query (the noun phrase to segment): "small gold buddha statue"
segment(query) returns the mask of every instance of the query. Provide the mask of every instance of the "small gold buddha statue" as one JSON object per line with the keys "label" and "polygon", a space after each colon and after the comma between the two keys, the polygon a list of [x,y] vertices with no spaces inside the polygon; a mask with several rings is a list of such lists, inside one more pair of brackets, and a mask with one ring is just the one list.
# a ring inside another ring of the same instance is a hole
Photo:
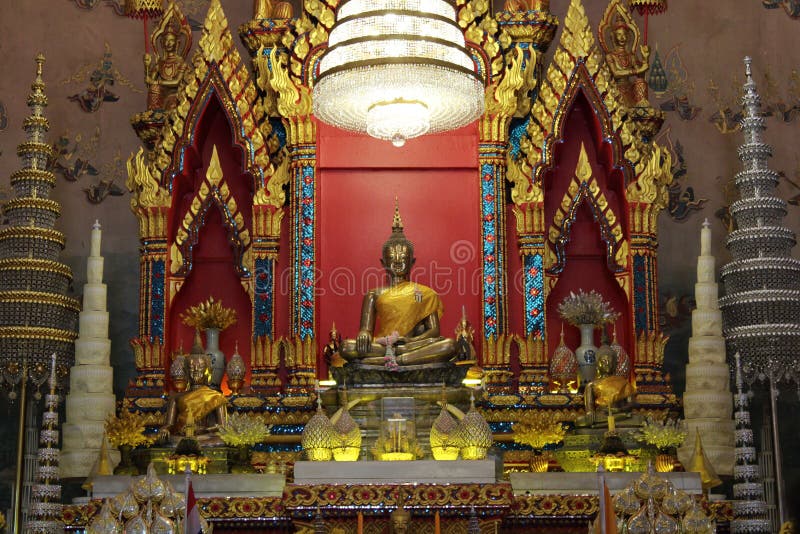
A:
{"label": "small gold buddha statue", "polygon": [[174,394],[169,401],[164,424],[159,431],[159,439],[165,441],[172,436],[179,437],[188,435],[187,430],[203,445],[223,445],[216,433],[216,429],[227,422],[227,400],[223,394],[208,385],[211,378],[211,366],[209,357],[206,355],[201,343],[199,332],[196,332],[194,344],[188,359],[189,388],[185,391]]}
{"label": "small gold buddha statue", "polygon": [[622,402],[627,400],[629,405],[635,392],[635,387],[628,381],[627,377],[620,376],[615,374],[616,366],[616,354],[612,351],[604,351],[598,355],[597,364],[597,374],[596,379],[586,384],[584,395],[584,401],[586,412],[585,416],[579,417],[576,421],[576,426],[602,426],[608,420],[598,416],[599,412],[604,415],[607,411],[611,415],[612,410],[617,410],[616,420],[630,415],[623,412],[627,406]]}
{"label": "small gold buddha statue", "polygon": [[359,333],[355,339],[347,339],[342,342],[340,352],[344,359],[351,362],[356,361],[369,365],[382,365],[386,364],[387,344],[394,333],[398,336],[393,346],[395,359],[398,366],[418,365],[445,362],[453,359],[456,351],[454,339],[440,336],[440,321],[443,311],[443,304],[438,294],[433,289],[409,280],[410,270],[415,262],[413,244],[405,237],[398,206],[396,204],[391,236],[383,245],[381,262],[390,278],[390,285],[370,290],[363,298]]}

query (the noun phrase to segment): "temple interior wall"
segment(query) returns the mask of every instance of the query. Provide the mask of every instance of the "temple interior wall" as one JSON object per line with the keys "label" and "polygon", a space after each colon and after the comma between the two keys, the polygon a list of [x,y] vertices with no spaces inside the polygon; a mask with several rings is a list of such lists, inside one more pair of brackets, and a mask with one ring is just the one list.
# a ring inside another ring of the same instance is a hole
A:
{"label": "temple interior wall", "polygon": [[[110,335],[113,343],[112,362],[115,368],[115,390],[119,395],[135,372],[128,340],[137,335],[138,269],[138,235],[136,219],[128,207],[130,197],[125,187],[125,160],[140,144],[129,123],[129,116],[145,108],[142,22],[116,15],[112,0],[65,0],[42,2],[10,0],[0,3],[0,56],[3,68],[0,84],[0,195],[9,195],[9,175],[20,166],[14,149],[25,137],[20,125],[27,114],[25,101],[34,72],[33,58],[38,51],[44,52],[51,140],[64,136],[66,154],[59,160],[71,171],[78,160],[88,162],[97,173],[86,172],[69,182],[60,172],[54,196],[62,205],[62,216],[56,227],[66,234],[67,244],[62,259],[74,269],[74,290],[80,292],[85,282],[85,257],[89,251],[89,230],[95,218],[102,222],[106,282],[109,287]],[[726,110],[738,111],[737,95],[743,79],[742,56],[753,55],[755,78],[764,103],[775,109],[764,138],[775,147],[771,167],[785,174],[779,190],[791,203],[786,223],[800,233],[800,158],[795,151],[800,130],[800,107],[797,113],[780,113],[800,104],[800,79],[795,78],[800,67],[800,48],[796,45],[800,19],[791,19],[782,8],[766,9],[761,0],[726,2],[685,0],[670,3],[668,13],[649,18],[649,39],[653,53],[657,51],[671,81],[665,94],[651,94],[650,103],[667,111],[660,139],[673,146],[674,171],[680,171],[679,150],[686,170],[676,176],[675,204],[659,216],[659,285],[663,330],[672,337],[667,347],[666,366],[675,381],[677,394],[683,391],[683,367],[685,363],[700,225],[705,216],[711,220],[714,237],[712,250],[721,266],[728,258],[723,243],[726,229],[719,215],[732,200],[729,182],[740,166],[735,151],[742,138],[738,133],[722,133],[730,126],[721,117]],[[94,112],[86,112],[69,96],[85,94],[95,70],[107,77],[105,99]],[[223,6],[233,30],[251,17],[251,3],[243,0],[223,0]],[[102,180],[111,180],[123,193],[119,196],[109,196],[97,205],[87,201],[87,193]],[[202,21],[207,0],[183,0],[180,4],[193,22]],[[593,1],[585,3],[592,26],[597,26],[607,2]],[[784,446],[786,467],[800,470],[800,452]],[[784,426],[784,444],[795,443],[800,436],[800,425]],[[554,0],[550,10],[562,20],[569,2]],[[797,0],[783,0],[787,8],[796,7]],[[242,57],[249,57],[236,38]]]}

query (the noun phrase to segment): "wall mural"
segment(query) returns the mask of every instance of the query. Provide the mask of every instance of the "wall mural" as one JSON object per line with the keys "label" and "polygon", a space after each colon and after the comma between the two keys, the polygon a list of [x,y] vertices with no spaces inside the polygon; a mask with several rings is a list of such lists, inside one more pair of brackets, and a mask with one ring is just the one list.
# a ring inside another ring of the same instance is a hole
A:
{"label": "wall mural", "polygon": [[674,45],[665,56],[663,62],[656,51],[651,67],[652,75],[648,77],[648,83],[657,96],[667,98],[658,105],[662,111],[671,112],[676,112],[680,119],[686,121],[692,120],[697,117],[702,108],[691,103],[694,90],[694,84],[690,79],[679,51],[679,45]]}
{"label": "wall mural", "polygon": [[53,144],[53,154],[50,164],[52,171],[68,182],[79,182],[83,177],[94,179],[94,182],[82,188],[88,201],[93,204],[99,204],[109,196],[120,196],[124,195],[124,189],[116,184],[124,182],[124,173],[125,167],[121,149],[117,149],[114,159],[98,169],[98,165],[91,163],[95,160],[101,136],[99,127],[96,127],[90,138],[85,140],[83,134],[78,133],[73,136],[68,132],[61,134]]}
{"label": "wall mural", "polygon": [[739,93],[737,80],[734,78],[731,83],[733,89],[722,95],[719,87],[713,79],[710,79],[707,87],[707,91],[711,99],[715,105],[716,111],[709,117],[709,121],[723,134],[729,134],[734,133],[740,130],[741,126],[740,122],[742,118],[741,106],[738,103]]}
{"label": "wall mural", "polygon": [[124,10],[124,0],[73,0],[76,6],[81,9],[90,10],[99,5],[105,5],[111,7],[117,15],[123,16],[125,15]]}
{"label": "wall mural", "polygon": [[77,182],[84,174],[95,176],[99,174],[97,168],[89,160],[95,156],[100,137],[100,129],[98,126],[89,140],[84,142],[81,132],[72,137],[68,131],[59,136],[53,144],[53,156],[51,162],[51,167],[54,173],[59,174],[66,180],[70,182]]}
{"label": "wall mural", "polygon": [[673,177],[673,181],[668,187],[668,204],[667,211],[672,220],[678,222],[684,222],[692,212],[701,210],[709,199],[695,197],[694,187],[684,185],[689,179],[683,146],[679,140],[671,140],[671,129],[668,127],[656,137],[656,142],[668,148],[671,154],[673,163],[671,170]]}
{"label": "wall mural", "polygon": [[767,9],[772,9],[783,8],[787,15],[795,19],[800,18],[800,0],[761,0],[762,5]]}
{"label": "wall mural", "polygon": [[110,45],[106,41],[103,56],[99,61],[85,64],[75,73],[61,82],[63,85],[88,82],[88,86],[81,91],[68,97],[70,101],[77,102],[83,111],[90,113],[98,111],[104,102],[115,102],[119,100],[119,96],[112,92],[111,88],[115,83],[127,87],[135,93],[143,93],[114,67]]}
{"label": "wall mural", "polygon": [[6,107],[4,103],[0,100],[0,131],[5,130],[8,124],[8,119]]}
{"label": "wall mural", "polygon": [[109,196],[123,196],[125,191],[123,187],[117,185],[117,182],[124,183],[126,175],[125,160],[122,155],[121,149],[118,148],[113,160],[103,165],[102,171],[100,175],[106,177],[105,179],[100,179],[95,183],[91,184],[83,189],[88,201],[93,204],[99,204]]}

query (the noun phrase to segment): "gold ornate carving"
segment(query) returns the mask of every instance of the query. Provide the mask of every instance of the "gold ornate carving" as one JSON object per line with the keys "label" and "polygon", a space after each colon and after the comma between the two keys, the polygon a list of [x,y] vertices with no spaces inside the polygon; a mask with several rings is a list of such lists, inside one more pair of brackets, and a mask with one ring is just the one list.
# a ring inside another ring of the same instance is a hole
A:
{"label": "gold ornate carving", "polygon": [[162,17],[160,22],[150,38],[155,58],[148,53],[144,54],[145,76],[145,82],[148,87],[148,110],[163,109],[172,109],[175,105],[175,92],[188,67],[186,60],[192,44],[192,36],[191,29],[185,17],[173,0],[167,8]]}
{"label": "gold ornate carving", "polygon": [[626,191],[628,200],[632,203],[631,210],[632,232],[639,233],[657,234],[657,218],[660,211],[668,205],[668,187],[673,181],[671,154],[667,148],[653,143],[649,152],[646,166],[636,181],[629,184]]}
{"label": "gold ornate carving", "polygon": [[[317,346],[315,338],[310,337],[302,338],[296,337],[285,341],[284,347],[286,351],[285,358],[287,368],[316,368],[316,363]],[[312,383],[315,378],[315,374],[313,374]],[[313,385],[310,381],[307,385]],[[297,375],[303,374],[301,373],[294,373]]]}
{"label": "gold ornate carving", "polygon": [[637,106],[648,107],[647,94],[647,84],[644,76],[649,68],[649,46],[640,44],[640,32],[625,4],[620,0],[611,0],[606,9],[598,29],[599,42],[605,53],[606,62],[611,70],[618,88],[626,106]]}
{"label": "gold ornate carving", "polygon": [[[162,131],[162,140],[156,145],[151,171],[152,176],[170,177],[180,172],[180,147],[191,142],[189,131],[198,121],[202,106],[193,106],[194,101],[203,101],[212,90],[219,99],[228,118],[237,144],[242,148],[245,155],[244,169],[254,178],[254,191],[263,188],[273,179],[275,169],[271,161],[272,152],[278,145],[270,139],[273,135],[263,108],[259,102],[257,91],[234,43],[233,38],[219,0],[211,0],[197,48],[191,60],[192,69],[185,76],[178,90],[176,108],[170,111]],[[278,199],[269,201],[277,205]]]}
{"label": "gold ornate carving", "polygon": [[482,352],[483,358],[483,365],[488,366],[508,366],[510,363],[510,347],[515,338],[511,335],[501,334],[496,336],[492,336],[483,339],[483,348]]}
{"label": "gold ornate carving", "polygon": [[659,366],[663,365],[664,355],[664,349],[669,337],[660,332],[641,332],[636,339],[636,364],[649,364]]}
{"label": "gold ornate carving", "polygon": [[482,70],[487,86],[492,83],[493,79],[502,73],[504,63],[499,43],[495,37],[498,32],[497,23],[489,12],[490,3],[484,0],[456,0],[456,19],[459,25],[464,31],[466,40],[476,46],[488,60],[488,65],[484,65]]}
{"label": "gold ornate carving", "polygon": [[260,336],[253,340],[251,350],[253,368],[279,368],[281,351],[283,351],[288,355],[289,351],[294,349],[289,342],[283,337],[273,341],[269,336]]}
{"label": "gold ornate carving", "polygon": [[163,369],[163,348],[160,337],[156,337],[151,341],[147,339],[137,338],[131,340],[130,343],[134,353],[136,366],[138,370],[147,369]]}
{"label": "gold ornate carving", "polygon": [[592,168],[584,145],[582,142],[574,176],[566,192],[549,228],[547,239],[550,249],[555,255],[555,261],[559,266],[563,266],[565,245],[569,238],[569,231],[574,219],[577,208],[584,199],[590,203],[595,218],[600,224],[601,236],[606,246],[607,262],[616,269],[621,270],[627,266],[628,258],[628,249],[627,242],[624,237],[620,221],[609,204],[592,173]]}
{"label": "gold ornate carving", "polygon": [[[520,142],[520,155],[513,161],[509,161],[509,176],[514,179],[520,192],[528,190],[519,185],[524,180],[531,185],[541,184],[542,174],[545,168],[552,163],[552,152],[554,144],[562,138],[565,115],[577,91],[582,90],[590,100],[596,100],[600,108],[608,110],[608,116],[598,116],[603,132],[610,138],[618,139],[613,146],[619,160],[624,158],[631,162],[636,173],[645,165],[641,160],[645,145],[635,134],[636,126],[628,116],[628,110],[622,103],[610,70],[603,60],[603,53],[597,45],[587,16],[580,0],[571,0],[557,50],[540,83],[537,99],[533,104],[527,129]],[[512,200],[517,204],[527,202],[526,196],[512,194]],[[632,180],[633,176],[626,176],[626,182]]]}
{"label": "gold ornate carving", "polygon": [[546,347],[544,341],[541,337],[535,337],[532,333],[525,337],[516,334],[514,337],[519,349],[519,354],[520,364],[524,367],[547,364]]}
{"label": "gold ornate carving", "polygon": [[191,251],[191,246],[197,242],[197,234],[202,223],[196,219],[207,211],[211,202],[219,204],[223,217],[223,224],[228,228],[229,236],[229,241],[234,247],[237,264],[251,265],[251,241],[249,232],[245,225],[244,219],[224,178],[216,146],[214,144],[205,179],[192,200],[179,229],[177,230],[172,248],[172,256],[171,273],[187,274],[185,253]]}
{"label": "gold ornate carving", "polygon": [[136,153],[131,155],[127,161],[127,169],[128,177],[125,184],[131,193],[131,209],[135,211],[139,207],[143,208],[158,207],[169,207],[171,203],[171,198],[169,192],[160,186],[158,179],[153,176],[142,147],[140,147]]}
{"label": "gold ornate carving", "polygon": [[296,84],[292,79],[287,68],[287,55],[274,48],[270,56],[273,74],[270,80],[271,87],[278,93],[277,108],[282,117],[286,118],[289,124],[287,143],[291,145],[316,143],[316,126],[311,118],[312,108],[311,90],[307,86]]}

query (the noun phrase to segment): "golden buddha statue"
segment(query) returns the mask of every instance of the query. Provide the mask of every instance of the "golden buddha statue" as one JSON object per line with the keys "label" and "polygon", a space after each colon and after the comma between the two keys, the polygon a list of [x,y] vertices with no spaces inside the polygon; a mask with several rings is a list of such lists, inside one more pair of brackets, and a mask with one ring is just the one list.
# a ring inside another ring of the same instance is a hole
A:
{"label": "golden buddha statue", "polygon": [[144,54],[145,82],[148,88],[147,106],[149,110],[168,110],[174,108],[176,104],[176,94],[178,86],[188,66],[186,62],[191,37],[184,35],[186,33],[179,23],[167,21],[153,35],[154,56],[148,53]]}
{"label": "golden buddha statue", "polygon": [[392,345],[394,357],[398,366],[418,365],[445,362],[453,359],[455,352],[455,340],[440,336],[440,321],[443,311],[442,300],[432,288],[408,280],[414,261],[413,244],[405,237],[398,206],[396,205],[391,236],[383,245],[381,262],[390,278],[389,286],[371,289],[363,298],[359,333],[355,339],[347,339],[342,342],[340,352],[344,359],[351,362],[357,361],[369,365],[386,365],[387,345]]}
{"label": "golden buddha statue", "polygon": [[615,79],[618,88],[623,95],[628,105],[639,107],[648,107],[648,89],[645,74],[649,68],[649,48],[646,44],[639,47],[641,54],[637,52],[638,32],[619,16],[610,29],[610,45],[604,37],[601,41],[606,54],[606,61]]}
{"label": "golden buddha statue", "polygon": [[189,387],[186,391],[177,393],[170,398],[164,424],[159,431],[159,439],[163,441],[173,436],[179,437],[191,434],[200,442],[206,445],[219,445],[223,443],[216,434],[216,429],[227,422],[227,400],[222,393],[209,387],[211,376],[211,363],[201,344],[199,332],[195,333],[194,345],[188,358],[188,367]]}
{"label": "golden buddha statue", "polygon": [[616,355],[612,350],[598,355],[596,379],[586,384],[584,395],[584,401],[586,412],[585,416],[579,417],[576,421],[576,426],[603,426],[607,420],[597,415],[599,413],[611,415],[615,409],[619,412],[617,419],[630,416],[624,411],[635,393],[635,388],[626,377],[615,375],[616,365]]}

